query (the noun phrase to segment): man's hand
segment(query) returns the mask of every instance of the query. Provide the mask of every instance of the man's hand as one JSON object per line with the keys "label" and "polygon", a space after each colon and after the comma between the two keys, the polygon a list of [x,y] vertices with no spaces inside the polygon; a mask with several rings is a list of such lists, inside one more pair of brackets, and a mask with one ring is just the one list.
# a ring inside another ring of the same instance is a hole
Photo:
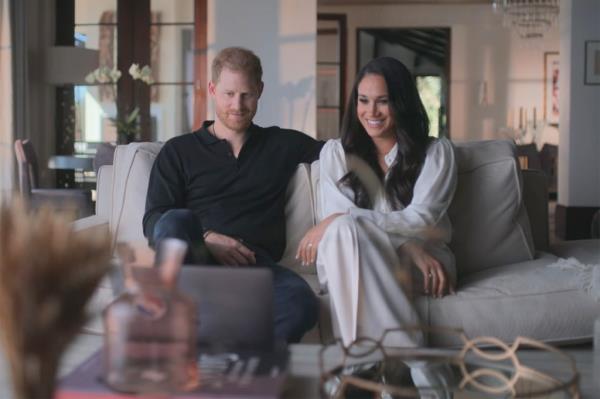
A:
{"label": "man's hand", "polygon": [[300,242],[299,246],[297,250],[296,258],[301,260],[302,265],[306,266],[312,264],[316,261],[317,251],[318,246],[327,228],[332,221],[343,213],[337,213],[329,216],[307,231],[307,232]]}
{"label": "man's hand", "polygon": [[204,237],[205,245],[214,258],[221,264],[230,266],[249,265],[256,264],[255,253],[248,248],[239,241],[231,237],[211,231]]}
{"label": "man's hand", "polygon": [[454,293],[454,289],[450,284],[444,268],[439,261],[426,252],[422,245],[412,241],[409,241],[400,246],[399,251],[408,255],[416,267],[420,270],[423,275],[424,285],[424,293],[434,297],[441,297],[447,293]]}

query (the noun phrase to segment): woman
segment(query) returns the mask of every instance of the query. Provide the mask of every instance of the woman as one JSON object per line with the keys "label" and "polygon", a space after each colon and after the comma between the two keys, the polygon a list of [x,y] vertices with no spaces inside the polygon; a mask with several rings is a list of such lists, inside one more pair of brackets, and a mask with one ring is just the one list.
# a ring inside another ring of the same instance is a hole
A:
{"label": "woman", "polygon": [[[450,241],[451,227],[446,213],[456,187],[456,169],[452,144],[446,139],[435,140],[429,137],[429,122],[411,74],[401,62],[389,57],[373,59],[361,70],[356,79],[342,124],[341,139],[328,141],[320,154],[320,204],[322,221],[310,230],[301,241],[297,255],[305,265],[316,261],[320,282],[328,287],[334,311],[335,326],[345,345],[349,344],[359,336],[380,337],[385,329],[420,324],[419,318],[411,300],[411,288],[422,289],[424,294],[439,297],[452,292],[456,277],[453,256],[445,244]],[[385,344],[393,346],[417,346],[423,343],[422,333],[399,333],[386,336]],[[406,277],[412,276],[421,283],[410,285]],[[409,259],[414,267],[409,269],[404,259]]]}

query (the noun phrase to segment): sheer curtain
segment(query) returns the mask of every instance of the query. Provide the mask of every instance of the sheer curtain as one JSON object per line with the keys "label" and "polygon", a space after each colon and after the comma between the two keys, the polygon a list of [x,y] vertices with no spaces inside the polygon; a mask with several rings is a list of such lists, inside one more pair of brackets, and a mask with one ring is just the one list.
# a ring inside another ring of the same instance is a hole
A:
{"label": "sheer curtain", "polygon": [[0,0],[0,199],[11,192],[13,187],[13,172],[14,158],[12,149],[13,139],[13,120],[12,105],[13,101],[12,82],[12,71],[11,64],[12,56],[10,20],[9,6],[10,0]]}

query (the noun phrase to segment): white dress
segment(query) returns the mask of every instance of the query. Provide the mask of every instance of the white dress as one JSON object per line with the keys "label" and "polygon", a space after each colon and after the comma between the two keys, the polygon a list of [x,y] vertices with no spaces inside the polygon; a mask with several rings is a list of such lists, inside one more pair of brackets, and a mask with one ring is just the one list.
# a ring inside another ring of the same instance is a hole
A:
{"label": "white dress", "polygon": [[[321,152],[319,184],[320,220],[334,213],[347,213],[336,218],[328,227],[319,245],[316,264],[321,286],[327,286],[331,298],[334,320],[334,329],[346,346],[359,337],[380,338],[385,329],[420,324],[419,317],[411,300],[410,286],[400,283],[399,276],[412,276],[421,279],[412,266],[401,263],[396,249],[408,239],[424,240],[434,226],[438,244],[428,246],[430,253],[442,263],[450,280],[454,283],[456,279],[454,257],[446,245],[451,239],[451,225],[446,212],[456,189],[457,174],[453,146],[447,139],[438,139],[430,144],[421,172],[415,183],[412,201],[408,206],[394,211],[386,198],[381,187],[367,188],[373,199],[373,209],[359,209],[353,201],[354,193],[346,186],[339,187],[338,182],[350,169],[341,143],[339,139],[327,141]],[[385,344],[393,346],[416,346],[423,343],[423,337],[421,333],[401,334],[387,337]],[[384,157],[389,167],[394,162],[397,151],[397,145]],[[348,158],[348,162],[355,164],[354,158]],[[417,284],[423,286],[421,281],[412,285],[417,289]]]}

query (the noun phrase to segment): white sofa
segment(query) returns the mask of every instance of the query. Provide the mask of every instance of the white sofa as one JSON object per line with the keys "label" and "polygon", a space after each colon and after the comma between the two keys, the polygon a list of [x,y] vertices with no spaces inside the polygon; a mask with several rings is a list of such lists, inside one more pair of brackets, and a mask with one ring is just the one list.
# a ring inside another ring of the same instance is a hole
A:
{"label": "white sofa", "polygon": [[[459,283],[457,294],[439,299],[423,297],[416,301],[424,323],[434,326],[446,326],[462,328],[468,336],[491,335],[511,342],[518,334],[556,343],[567,343],[591,340],[594,320],[600,315],[600,304],[572,283],[571,273],[546,266],[559,260],[553,251],[564,258],[575,256],[585,264],[600,263],[600,240],[590,240],[566,242],[554,248],[549,248],[546,179],[540,171],[520,171],[516,158],[514,145],[508,141],[482,141],[456,144],[456,157],[458,165],[458,187],[449,213],[454,229],[451,247],[456,257]],[[76,221],[77,228],[102,228],[112,232],[114,241],[143,241],[142,224],[148,180],[152,164],[161,147],[161,143],[134,143],[116,148],[113,166],[104,166],[99,170],[96,215]],[[314,289],[322,302],[319,326],[305,339],[328,341],[332,336],[329,297],[319,288],[315,267],[302,267],[294,257],[296,247],[304,232],[314,224],[318,214],[317,195],[318,160],[311,165],[300,164],[288,188],[286,209],[287,231],[287,247],[281,263],[300,273]],[[457,343],[456,338],[434,333],[430,338],[432,345],[452,345]]]}

